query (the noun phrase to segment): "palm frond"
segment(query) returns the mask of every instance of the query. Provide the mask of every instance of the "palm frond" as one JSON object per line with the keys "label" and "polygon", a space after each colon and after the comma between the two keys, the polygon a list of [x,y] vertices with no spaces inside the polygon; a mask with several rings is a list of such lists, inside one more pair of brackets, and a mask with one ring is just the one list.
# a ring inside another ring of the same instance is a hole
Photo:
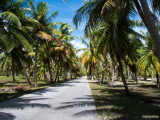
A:
{"label": "palm frond", "polygon": [[21,23],[19,19],[14,13],[10,12],[2,12],[1,14],[0,12],[0,16],[4,18],[7,22],[17,25],[19,27],[21,27]]}

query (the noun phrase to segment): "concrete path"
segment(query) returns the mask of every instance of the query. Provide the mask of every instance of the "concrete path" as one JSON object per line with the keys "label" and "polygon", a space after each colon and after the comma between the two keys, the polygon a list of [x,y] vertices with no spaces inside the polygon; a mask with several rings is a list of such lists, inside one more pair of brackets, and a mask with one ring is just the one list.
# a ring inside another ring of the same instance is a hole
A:
{"label": "concrete path", "polygon": [[25,95],[11,100],[0,103],[0,120],[97,120],[97,115],[95,107],[93,98],[92,97],[88,82],[86,78],[87,77],[83,77],[78,79],[74,80],[52,87],[35,92],[34,93]]}

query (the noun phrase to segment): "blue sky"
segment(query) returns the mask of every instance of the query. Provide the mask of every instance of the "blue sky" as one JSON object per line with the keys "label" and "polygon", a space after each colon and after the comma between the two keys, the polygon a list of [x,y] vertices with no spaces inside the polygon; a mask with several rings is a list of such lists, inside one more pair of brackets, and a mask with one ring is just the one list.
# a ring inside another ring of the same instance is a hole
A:
{"label": "blue sky", "polygon": [[[70,24],[72,27],[73,28],[75,29],[73,33],[71,34],[74,36],[76,36],[80,38],[83,37],[84,33],[84,25],[86,25],[82,23],[81,27],[80,25],[78,29],[76,29],[72,22],[73,16],[75,15],[75,11],[81,7],[82,5],[83,0],[67,0],[64,4],[63,0],[45,0],[48,2],[48,6],[50,6],[50,14],[54,12],[54,11],[58,11],[58,15],[55,20],[55,21],[59,21]],[[80,48],[82,48],[87,47],[83,44],[82,43],[80,39],[78,39],[76,40],[71,41],[71,42],[75,47],[79,49]]]}

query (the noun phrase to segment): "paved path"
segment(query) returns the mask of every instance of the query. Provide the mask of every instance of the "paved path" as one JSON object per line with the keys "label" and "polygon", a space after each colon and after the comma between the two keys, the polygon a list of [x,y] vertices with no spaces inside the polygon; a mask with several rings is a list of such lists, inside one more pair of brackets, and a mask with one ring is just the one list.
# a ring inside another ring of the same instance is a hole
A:
{"label": "paved path", "polygon": [[85,76],[82,78],[74,80],[52,87],[35,92],[34,93],[25,95],[5,102],[0,103],[0,120],[97,120],[97,114],[95,108],[94,101],[92,97],[88,82]]}

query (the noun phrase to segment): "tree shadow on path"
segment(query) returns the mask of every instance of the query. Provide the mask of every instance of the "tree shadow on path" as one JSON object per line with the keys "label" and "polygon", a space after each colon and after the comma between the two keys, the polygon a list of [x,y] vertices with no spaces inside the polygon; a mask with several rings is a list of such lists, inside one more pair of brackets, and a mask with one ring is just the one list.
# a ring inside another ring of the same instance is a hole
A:
{"label": "tree shadow on path", "polygon": [[2,112],[0,112],[0,120],[14,120],[15,118],[15,116],[11,114]]}

